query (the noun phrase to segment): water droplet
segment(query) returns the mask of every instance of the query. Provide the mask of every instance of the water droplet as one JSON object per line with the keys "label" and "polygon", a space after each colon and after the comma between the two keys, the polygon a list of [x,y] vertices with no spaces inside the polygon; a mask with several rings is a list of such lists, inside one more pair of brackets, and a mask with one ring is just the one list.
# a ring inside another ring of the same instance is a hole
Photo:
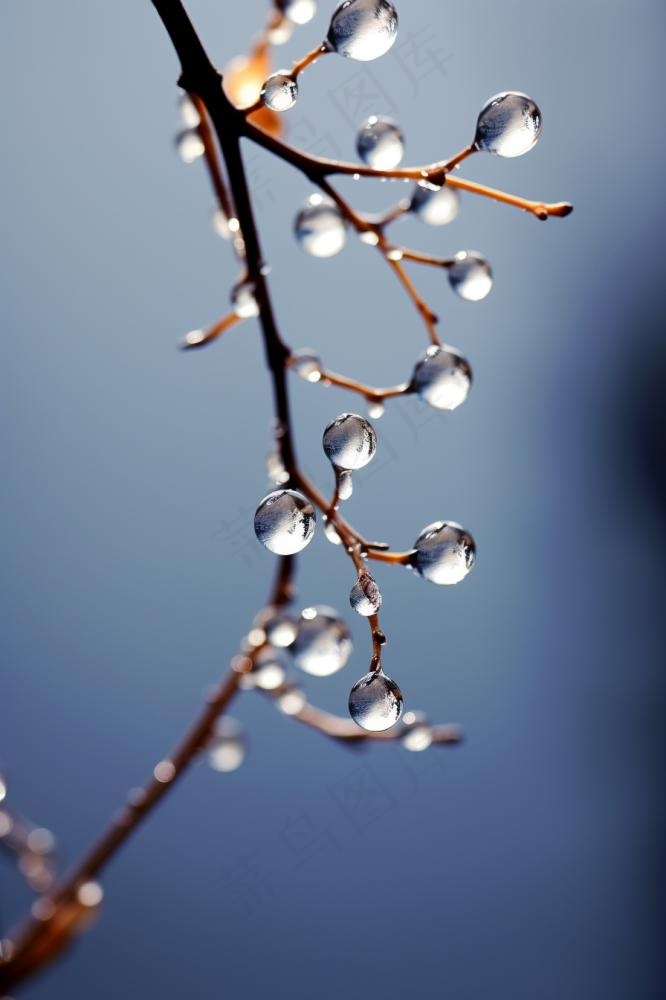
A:
{"label": "water droplet", "polygon": [[184,337],[182,343],[183,347],[193,347],[202,343],[206,336],[205,331],[199,329],[195,329],[188,332]]}
{"label": "water droplet", "polygon": [[465,578],[474,566],[476,549],[473,537],[458,524],[451,521],[437,521],[423,528],[414,545],[415,552],[412,557],[411,565],[423,577],[429,581],[441,585],[453,585]]}
{"label": "water droplet", "polygon": [[297,715],[305,706],[307,702],[305,693],[300,688],[292,687],[280,694],[277,701],[278,707],[283,714],[290,716]]}
{"label": "water droplet", "polygon": [[318,606],[304,609],[299,620],[297,637],[292,650],[295,664],[306,673],[318,677],[330,676],[344,667],[352,651],[352,640],[346,624],[333,609],[325,606]]}
{"label": "water droplet", "polygon": [[338,546],[342,544],[342,540],[336,529],[330,519],[326,518],[324,520],[324,533],[328,541],[332,544]]}
{"label": "water droplet", "polygon": [[336,469],[336,491],[338,500],[343,501],[349,500],[353,494],[353,482],[351,470],[339,469]]}
{"label": "water droplet", "polygon": [[317,354],[308,348],[294,352],[291,357],[290,366],[301,378],[311,383],[315,383],[321,380],[323,366],[321,360]]}
{"label": "water droplet", "polygon": [[272,45],[277,46],[285,44],[292,37],[294,26],[294,22],[289,18],[284,16],[268,27],[266,33],[268,42]]}
{"label": "water droplet", "polygon": [[418,183],[415,188],[411,202],[411,209],[421,221],[429,225],[438,226],[445,225],[451,222],[458,214],[460,202],[459,196],[456,190],[445,185],[434,189]]}
{"label": "water droplet", "polygon": [[237,316],[243,319],[255,317],[259,315],[259,307],[255,295],[253,285],[246,281],[241,281],[232,288],[230,295],[230,299],[232,307]]}
{"label": "water droplet", "polygon": [[212,769],[219,772],[231,772],[238,769],[242,764],[246,755],[246,745],[242,728],[236,720],[228,716],[220,719],[216,726],[215,732],[208,746],[208,762]]}
{"label": "water droplet", "polygon": [[330,48],[342,56],[361,61],[370,61],[382,56],[389,50],[396,40],[398,27],[398,15],[392,4],[385,0],[344,0],[336,9],[331,20],[326,41]]}
{"label": "water droplet", "polygon": [[404,136],[399,126],[389,118],[372,115],[364,123],[357,134],[356,147],[359,157],[371,168],[379,170],[391,170],[398,166],[402,160],[405,149]]}
{"label": "water droplet", "polygon": [[290,479],[289,474],[286,469],[279,451],[275,450],[266,455],[266,469],[269,482],[279,485],[285,484]]}
{"label": "water droplet", "polygon": [[232,230],[230,226],[230,221],[225,214],[220,208],[215,208],[211,214],[211,222],[213,229],[217,235],[223,239],[228,240],[232,238]]}
{"label": "water droplet", "polygon": [[379,419],[383,416],[385,411],[385,405],[381,402],[371,402],[368,406],[368,414],[370,418],[375,419]]}
{"label": "water droplet", "polygon": [[277,8],[296,25],[303,25],[311,21],[316,12],[316,0],[277,0]]}
{"label": "water droplet", "polygon": [[371,230],[365,230],[360,233],[359,236],[360,241],[368,245],[375,246],[379,243],[379,236],[375,231]]}
{"label": "water droplet", "polygon": [[492,271],[488,262],[481,254],[475,251],[460,251],[455,255],[454,262],[448,269],[448,275],[451,286],[458,296],[468,301],[479,301],[486,297],[490,291],[493,285]]}
{"label": "water droplet", "polygon": [[365,572],[360,574],[357,581],[351,590],[349,599],[351,607],[361,616],[368,617],[377,613],[382,603],[382,597],[377,584],[373,577],[369,573]]}
{"label": "water droplet", "polygon": [[416,364],[412,378],[411,386],[424,401],[438,409],[453,410],[463,403],[469,394],[472,381],[472,371],[468,361],[456,348],[446,345],[439,347],[431,346]]}
{"label": "water droplet", "polygon": [[522,155],[530,150],[538,140],[542,125],[541,113],[537,105],[527,96],[519,92],[503,92],[489,99],[480,112],[477,123],[475,143],[479,150],[490,152],[500,156],[510,158]]}
{"label": "water droplet", "polygon": [[391,728],[398,720],[402,712],[403,704],[402,694],[397,684],[379,669],[366,674],[353,686],[349,698],[349,710],[352,720],[363,729],[370,732],[380,732]]}
{"label": "water droplet", "polygon": [[178,104],[179,112],[183,125],[188,129],[195,129],[200,123],[200,117],[198,109],[188,94],[181,94]]}
{"label": "water droplet", "polygon": [[176,148],[183,162],[189,164],[194,162],[204,154],[205,150],[204,144],[196,128],[186,129],[178,133],[175,139]]}
{"label": "water droplet", "polygon": [[254,521],[254,530],[259,541],[272,552],[281,555],[288,555],[302,551],[309,543],[314,535],[316,520],[315,510],[310,502],[299,492],[292,490],[277,490],[264,497],[256,511]]}
{"label": "water droplet", "polygon": [[254,661],[254,667],[249,677],[254,687],[268,691],[274,691],[281,687],[285,680],[285,670],[275,650],[267,647],[257,654]]}
{"label": "water droplet", "polygon": [[265,106],[274,111],[281,112],[287,111],[295,105],[298,95],[298,86],[296,80],[292,78],[287,70],[279,70],[268,77],[261,90],[261,98]]}
{"label": "water droplet", "polygon": [[392,248],[386,252],[386,259],[397,262],[403,260],[403,251],[398,248]]}
{"label": "water droplet", "polygon": [[344,413],[328,424],[323,435],[323,448],[330,462],[337,468],[348,470],[360,469],[369,463],[375,454],[377,443],[376,434],[371,424],[363,417],[356,414]]}
{"label": "water droplet", "polygon": [[401,745],[407,750],[411,752],[423,752],[431,746],[433,738],[432,730],[424,713],[420,712],[411,711],[404,714],[402,722],[405,731],[401,739]]}
{"label": "water droplet", "polygon": [[347,229],[345,221],[336,205],[329,199],[319,194],[313,194],[308,199],[305,205],[297,215],[294,224],[294,230],[296,238],[303,250],[312,256],[325,258],[333,256],[341,251],[346,243]]}
{"label": "water droplet", "polygon": [[296,621],[287,613],[276,608],[267,608],[255,618],[255,624],[264,631],[268,642],[274,647],[283,649],[291,646],[296,637],[298,627]]}

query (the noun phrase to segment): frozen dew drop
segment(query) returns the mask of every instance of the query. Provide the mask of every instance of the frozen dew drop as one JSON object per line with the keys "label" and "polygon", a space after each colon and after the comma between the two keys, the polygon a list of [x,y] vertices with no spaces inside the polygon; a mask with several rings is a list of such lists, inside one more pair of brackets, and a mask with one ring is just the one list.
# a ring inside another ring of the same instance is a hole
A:
{"label": "frozen dew drop", "polygon": [[187,164],[193,163],[204,154],[205,150],[204,144],[196,128],[184,129],[176,135],[175,142],[176,148],[182,160]]}
{"label": "frozen dew drop", "polygon": [[346,624],[333,609],[325,606],[318,606],[303,609],[299,620],[297,637],[292,649],[295,664],[306,673],[318,677],[330,676],[344,667],[352,651],[352,640]]}
{"label": "frozen dew drop", "polygon": [[370,61],[382,56],[389,50],[396,40],[398,27],[398,15],[393,5],[386,0],[345,0],[336,8],[331,20],[327,37],[327,44],[332,50],[345,57],[361,61]]}
{"label": "frozen dew drop", "polygon": [[298,95],[298,86],[296,80],[292,78],[287,70],[280,70],[270,75],[263,85],[260,96],[265,106],[276,112],[283,112],[289,110],[295,105]]}
{"label": "frozen dew drop", "polygon": [[242,764],[246,755],[246,745],[242,728],[238,722],[230,717],[223,717],[218,722],[213,736],[208,746],[208,763],[213,770],[220,772],[231,772],[238,769]]}
{"label": "frozen dew drop", "polygon": [[317,193],[310,196],[304,206],[295,218],[294,230],[297,241],[303,250],[312,256],[324,258],[333,256],[340,252],[345,245],[347,237],[347,226],[338,208],[331,200]]}
{"label": "frozen dew drop", "polygon": [[324,519],[324,533],[328,541],[332,544],[338,546],[342,544],[342,540],[332,522],[327,518]]}
{"label": "frozen dew drop", "polygon": [[402,160],[405,149],[404,136],[398,125],[388,118],[372,115],[364,123],[357,134],[356,147],[359,157],[371,168],[379,170],[391,170],[398,166]]}
{"label": "frozen dew drop", "polygon": [[454,585],[464,579],[474,566],[476,550],[473,537],[457,523],[450,521],[436,521],[423,529],[414,543],[414,553],[411,560],[411,565],[424,579],[439,585]]}
{"label": "frozen dew drop", "polygon": [[392,727],[398,720],[402,712],[403,704],[402,694],[397,684],[379,669],[366,674],[353,686],[349,698],[349,711],[352,719],[361,728],[370,732],[382,732]]}
{"label": "frozen dew drop", "polygon": [[300,688],[294,687],[290,687],[278,696],[277,702],[279,710],[284,714],[288,716],[293,716],[298,714],[305,707],[307,700],[304,692]]}
{"label": "frozen dew drop", "polygon": [[306,348],[293,353],[290,360],[290,367],[303,379],[311,383],[315,383],[321,380],[323,367],[321,360],[317,354],[309,349]]}
{"label": "frozen dew drop", "polygon": [[438,226],[445,225],[451,222],[458,214],[460,201],[457,191],[446,184],[434,189],[418,183],[414,191],[411,202],[411,210],[420,220],[429,225]]}
{"label": "frozen dew drop", "polygon": [[309,543],[314,535],[316,520],[315,510],[310,502],[299,492],[291,490],[276,490],[264,497],[256,511],[254,521],[254,530],[259,541],[272,552],[281,555],[294,554],[303,550]]}
{"label": "frozen dew drop", "polygon": [[424,751],[430,747],[432,743],[433,737],[432,729],[424,713],[420,712],[411,711],[404,714],[402,720],[402,724],[404,728],[404,733],[401,739],[401,744],[403,748],[411,752],[420,752]]}
{"label": "frozen dew drop", "polygon": [[338,469],[351,470],[360,469],[369,463],[375,454],[377,443],[376,433],[368,420],[357,414],[344,413],[328,424],[323,435],[323,448],[330,462]]}
{"label": "frozen dew drop", "polygon": [[416,364],[412,378],[411,387],[423,401],[438,409],[454,410],[465,401],[469,393],[472,381],[472,371],[468,361],[456,348],[446,345],[439,347],[431,346]]}
{"label": "frozen dew drop", "polygon": [[382,597],[377,584],[373,577],[369,573],[365,572],[360,574],[357,581],[351,590],[349,598],[352,609],[362,616],[368,617],[377,613],[382,603]]}
{"label": "frozen dew drop", "polygon": [[231,291],[230,299],[233,310],[239,318],[244,319],[255,317],[259,315],[259,307],[255,295],[253,285],[246,281],[241,281],[234,286]]}
{"label": "frozen dew drop", "polygon": [[480,112],[477,123],[475,142],[477,149],[510,158],[522,155],[530,150],[538,140],[542,125],[541,113],[537,105],[527,96],[519,92],[503,92],[489,99]]}
{"label": "frozen dew drop", "polygon": [[200,123],[200,117],[198,109],[188,94],[182,94],[179,99],[178,105],[180,117],[183,124],[187,129],[195,129]]}
{"label": "frozen dew drop", "polygon": [[454,258],[454,262],[448,269],[448,274],[450,285],[459,297],[468,301],[479,301],[486,297],[492,288],[493,281],[491,268],[487,260],[479,253],[475,251],[459,251]]}

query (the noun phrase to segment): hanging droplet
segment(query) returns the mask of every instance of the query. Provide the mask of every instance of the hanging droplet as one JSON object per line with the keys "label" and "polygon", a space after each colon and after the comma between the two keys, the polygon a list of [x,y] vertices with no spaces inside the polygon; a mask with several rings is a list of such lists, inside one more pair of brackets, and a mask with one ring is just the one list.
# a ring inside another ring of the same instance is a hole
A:
{"label": "hanging droplet", "polygon": [[472,371],[468,361],[456,348],[445,345],[440,347],[431,346],[416,364],[410,385],[423,401],[438,409],[453,410],[463,403],[469,394],[472,381]]}
{"label": "hanging droplet", "polygon": [[266,29],[266,38],[270,45],[279,46],[284,44],[289,41],[293,33],[294,23],[290,18],[283,16],[277,20]]}
{"label": "hanging droplet", "polygon": [[330,519],[326,518],[324,520],[324,533],[328,541],[332,544],[338,546],[342,544],[342,540],[336,529]]}
{"label": "hanging droplet", "polygon": [[451,521],[436,521],[423,529],[414,543],[414,552],[411,558],[411,566],[425,579],[438,585],[453,585],[465,578],[474,566],[476,549],[473,537],[458,524]]}
{"label": "hanging droplet", "polygon": [[184,126],[188,129],[195,129],[200,123],[200,117],[198,109],[188,94],[187,93],[180,95],[178,106],[181,119]]}
{"label": "hanging droplet", "polygon": [[302,493],[292,490],[277,490],[264,497],[256,511],[254,519],[254,530],[259,541],[272,552],[281,555],[288,555],[302,551],[309,543],[314,535],[316,520],[315,509]]}
{"label": "hanging droplet", "polygon": [[266,456],[266,469],[269,482],[278,485],[282,485],[289,481],[289,474],[285,467],[281,456],[278,450],[273,450]]}
{"label": "hanging droplet", "polygon": [[241,766],[245,758],[247,749],[242,727],[235,719],[225,716],[218,721],[214,734],[208,746],[207,754],[210,767],[219,772],[232,772]]}
{"label": "hanging droplet", "polygon": [[479,253],[475,251],[460,251],[455,255],[454,262],[448,269],[448,274],[450,285],[458,296],[468,301],[479,301],[486,297],[492,288],[493,281],[491,268],[487,260]]}
{"label": "hanging droplet", "polygon": [[530,150],[536,143],[540,135],[542,124],[541,112],[535,102],[523,93],[517,92],[503,92],[489,99],[480,112],[477,123],[475,142],[477,149],[510,158],[522,155]]}
{"label": "hanging droplet", "polygon": [[257,302],[252,284],[246,281],[241,281],[232,288],[230,295],[230,299],[233,310],[239,318],[245,319],[255,317],[259,315],[259,307]]}
{"label": "hanging droplet", "polygon": [[351,607],[361,616],[368,617],[377,613],[382,603],[382,597],[377,584],[373,577],[367,572],[363,572],[359,576],[357,581],[351,590],[349,599]]}
{"label": "hanging droplet", "polygon": [[277,0],[277,6],[280,11],[295,24],[299,25],[303,25],[311,21],[316,12],[316,0]]}
{"label": "hanging droplet", "polygon": [[372,115],[364,123],[357,134],[356,147],[359,157],[371,168],[379,170],[391,170],[398,166],[402,160],[405,149],[404,137],[402,131],[398,125],[388,118]]}
{"label": "hanging droplet", "polygon": [[336,205],[331,200],[317,193],[310,196],[305,205],[297,215],[294,224],[294,230],[297,241],[303,250],[312,256],[324,258],[333,256],[341,251],[345,245],[347,237],[347,227],[345,221]]}
{"label": "hanging droplet", "polygon": [[375,454],[377,443],[377,438],[373,426],[363,417],[356,414],[344,413],[328,424],[323,435],[323,448],[330,462],[339,469],[350,470],[360,469],[369,463]]}
{"label": "hanging droplet", "polygon": [[271,646],[282,649],[287,648],[293,644],[297,633],[297,623],[289,614],[277,608],[270,607],[263,610],[255,619],[255,625],[265,632],[266,639]]}
{"label": "hanging droplet", "polygon": [[335,472],[336,476],[336,493],[339,501],[347,501],[353,496],[353,482],[351,470],[340,469],[336,468]]}
{"label": "hanging droplet", "polygon": [[232,238],[233,234],[229,224],[229,220],[224,212],[219,208],[214,208],[211,214],[211,222],[214,232],[223,239],[228,240]]}
{"label": "hanging droplet", "polygon": [[368,416],[373,419],[380,419],[383,415],[385,411],[385,405],[381,402],[370,402],[368,405]]}
{"label": "hanging droplet", "polygon": [[401,745],[407,750],[411,752],[420,752],[424,751],[430,747],[432,743],[433,737],[432,729],[424,713],[416,711],[411,711],[404,714],[402,720],[402,724],[404,728],[404,734],[401,739]]}
{"label": "hanging droplet", "polygon": [[385,0],[344,0],[336,9],[331,20],[327,37],[327,43],[330,49],[345,57],[361,61],[370,61],[382,56],[389,50],[396,40],[398,27],[398,15],[392,4]]}
{"label": "hanging droplet", "polygon": [[306,348],[293,353],[290,360],[290,366],[300,377],[309,382],[315,383],[321,380],[323,367],[321,360],[318,355],[309,349]]}
{"label": "hanging droplet", "polygon": [[417,184],[412,197],[410,206],[411,210],[420,220],[429,225],[438,226],[445,225],[451,222],[458,214],[460,203],[458,192],[445,184],[434,189],[421,184]]}
{"label": "hanging droplet", "polygon": [[287,111],[295,105],[298,95],[298,85],[295,79],[291,77],[288,70],[279,70],[268,77],[263,85],[260,96],[265,106],[274,111],[281,112]]}
{"label": "hanging droplet", "polygon": [[353,686],[349,698],[349,711],[352,719],[361,728],[370,732],[382,732],[392,727],[399,720],[403,706],[403,696],[397,684],[379,669],[366,674]]}
{"label": "hanging droplet", "polygon": [[299,620],[297,636],[292,651],[295,664],[304,672],[313,676],[324,677],[335,673],[344,667],[352,651],[352,640],[347,626],[334,610],[325,606],[317,606],[303,609]]}
{"label": "hanging droplet", "polygon": [[278,696],[277,702],[278,707],[283,714],[290,716],[297,715],[305,706],[307,702],[306,695],[300,688],[294,687],[290,687]]}
{"label": "hanging droplet", "polygon": [[187,164],[193,163],[205,153],[205,146],[196,128],[192,128],[183,130],[176,135],[175,142],[176,148],[182,160]]}
{"label": "hanging droplet", "polygon": [[274,649],[266,647],[256,655],[253,668],[251,674],[246,675],[254,687],[262,690],[273,691],[281,687],[285,680],[285,670]]}

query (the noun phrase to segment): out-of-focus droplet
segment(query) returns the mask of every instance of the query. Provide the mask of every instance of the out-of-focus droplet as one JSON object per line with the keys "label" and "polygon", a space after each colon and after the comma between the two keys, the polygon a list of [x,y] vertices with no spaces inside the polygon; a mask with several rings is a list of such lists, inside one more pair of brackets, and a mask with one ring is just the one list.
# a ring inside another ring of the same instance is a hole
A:
{"label": "out-of-focus droplet", "polygon": [[439,585],[455,585],[466,577],[475,564],[476,552],[475,542],[471,534],[454,521],[436,521],[423,529],[414,543],[414,552],[411,558],[411,565],[424,579]]}
{"label": "out-of-focus droplet", "polygon": [[290,687],[279,695],[277,701],[278,707],[282,713],[288,716],[293,716],[298,714],[305,706],[307,702],[306,695],[300,688]]}
{"label": "out-of-focus droplet", "polygon": [[372,419],[379,419],[383,416],[385,411],[385,405],[381,402],[371,402],[368,406],[368,416]]}
{"label": "out-of-focus droplet", "polygon": [[503,92],[489,99],[482,109],[478,117],[475,141],[476,148],[504,157],[513,158],[528,152],[536,143],[540,135],[542,124],[541,112],[535,102],[525,94],[518,92]]}
{"label": "out-of-focus droplet", "polygon": [[311,21],[316,12],[316,0],[277,0],[277,6],[280,11],[295,24],[299,25],[303,25]]}
{"label": "out-of-focus droplet", "polygon": [[0,776],[0,803],[5,799],[7,792],[7,787],[6,782],[1,773]]}
{"label": "out-of-focus droplet", "polygon": [[294,224],[295,237],[303,250],[312,256],[324,258],[333,256],[340,252],[345,245],[347,237],[347,227],[344,219],[335,203],[316,192],[309,197],[306,203],[296,217]]}
{"label": "out-of-focus droplet", "polygon": [[377,446],[377,438],[374,429],[367,419],[357,414],[343,413],[326,426],[323,436],[323,448],[330,462],[338,469],[353,470],[362,468],[372,460]]}
{"label": "out-of-focus droplet", "polygon": [[429,225],[440,226],[450,223],[458,214],[460,202],[458,192],[453,188],[445,184],[434,189],[417,183],[411,201],[411,210],[420,220]]}
{"label": "out-of-focus droplet", "polygon": [[208,762],[212,769],[221,772],[231,772],[237,770],[242,764],[246,756],[247,748],[243,730],[240,723],[228,716],[224,716],[218,722],[213,736],[207,748],[207,754]]}
{"label": "out-of-focus droplet", "polygon": [[431,346],[416,364],[412,378],[411,386],[423,401],[438,409],[454,410],[465,401],[469,393],[472,381],[472,371],[468,361],[456,348],[446,345],[440,347]]}
{"label": "out-of-focus droplet", "polygon": [[289,474],[285,467],[280,454],[278,450],[274,450],[267,455],[266,460],[266,469],[269,482],[279,485],[285,484],[290,479]]}
{"label": "out-of-focus droplet", "polygon": [[285,669],[274,649],[267,647],[258,652],[255,657],[253,670],[249,677],[254,687],[267,691],[275,691],[283,685],[285,680]]}
{"label": "out-of-focus droplet", "polygon": [[382,56],[389,50],[396,40],[398,28],[398,15],[392,4],[386,0],[343,0],[336,9],[332,17],[327,36],[327,43],[330,49],[345,57],[360,61],[370,61]]}
{"label": "out-of-focus droplet", "polygon": [[241,281],[232,288],[230,296],[230,300],[233,310],[239,318],[245,319],[255,317],[259,315],[259,307],[256,299],[253,285],[247,281]]}
{"label": "out-of-focus droplet", "polygon": [[188,94],[185,93],[180,96],[178,104],[181,120],[186,129],[196,128],[200,123],[200,117],[198,109]]}
{"label": "out-of-focus droplet", "polygon": [[424,713],[416,711],[411,711],[404,714],[402,720],[402,724],[404,728],[404,733],[401,739],[401,745],[407,750],[411,752],[423,752],[431,746],[433,738],[433,734],[432,729]]}
{"label": "out-of-focus droplet", "polygon": [[279,46],[284,44],[289,41],[292,36],[294,27],[294,22],[284,15],[273,24],[267,28],[266,36],[270,45]]}
{"label": "out-of-focus droplet", "polygon": [[176,148],[182,160],[187,164],[193,163],[205,153],[205,145],[196,128],[182,130],[176,135],[175,142]]}
{"label": "out-of-focus droplet", "polygon": [[292,353],[290,361],[290,366],[300,377],[309,382],[315,383],[321,380],[323,367],[320,357],[314,352],[307,348]]}
{"label": "out-of-focus droplet", "polygon": [[326,517],[324,520],[324,533],[328,541],[332,544],[338,546],[342,544],[342,540],[335,527],[331,521]]}
{"label": "out-of-focus droplet", "polygon": [[381,732],[391,728],[399,720],[403,706],[403,699],[400,687],[380,669],[368,673],[358,680],[350,692],[349,701],[349,711],[352,719],[361,728],[370,732]]}
{"label": "out-of-focus droplet", "polygon": [[296,637],[298,627],[296,622],[286,611],[273,607],[267,607],[255,618],[255,624],[265,632],[266,638],[270,645],[277,648],[283,649],[292,645]]}
{"label": "out-of-focus droplet", "polygon": [[315,531],[316,517],[314,508],[304,495],[295,490],[276,490],[263,498],[256,511],[254,521],[254,530],[259,541],[272,552],[281,555],[294,554],[303,550],[311,541]]}
{"label": "out-of-focus droplet", "polygon": [[356,139],[356,147],[359,157],[371,168],[379,170],[391,170],[397,167],[403,159],[405,148],[404,136],[399,126],[389,118],[372,115],[363,124],[358,131]]}
{"label": "out-of-focus droplet", "polygon": [[229,224],[229,220],[224,212],[219,208],[215,208],[211,214],[211,222],[214,232],[223,239],[227,240],[231,239],[234,234]]}
{"label": "out-of-focus droplet", "polygon": [[291,109],[295,105],[298,95],[298,85],[295,79],[290,76],[288,70],[279,70],[268,77],[261,90],[261,98],[265,106],[276,112],[283,112]]}
{"label": "out-of-focus droplet", "polygon": [[335,610],[325,606],[316,606],[303,609],[298,624],[298,633],[292,649],[295,664],[306,673],[318,677],[330,676],[344,667],[352,651],[352,642],[348,628]]}
{"label": "out-of-focus droplet", "polygon": [[479,301],[486,297],[492,288],[493,281],[491,268],[487,260],[479,253],[475,251],[460,251],[455,255],[454,262],[448,269],[448,275],[451,286],[458,296],[468,301]]}
{"label": "out-of-focus droplet", "polygon": [[367,572],[362,572],[351,590],[349,599],[352,609],[362,616],[368,617],[377,613],[382,603],[382,595],[374,578]]}

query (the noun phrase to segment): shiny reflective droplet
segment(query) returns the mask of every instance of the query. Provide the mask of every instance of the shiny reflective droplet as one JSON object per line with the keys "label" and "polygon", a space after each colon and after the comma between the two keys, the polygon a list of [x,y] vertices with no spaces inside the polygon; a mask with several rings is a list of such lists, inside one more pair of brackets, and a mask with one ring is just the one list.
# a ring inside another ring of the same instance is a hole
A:
{"label": "shiny reflective droplet", "polygon": [[372,402],[368,404],[368,416],[373,419],[379,419],[383,416],[385,411],[385,405],[381,402]]}
{"label": "shiny reflective droplet", "polygon": [[253,686],[262,690],[273,691],[281,687],[285,680],[285,670],[275,650],[267,647],[256,655],[252,672],[249,676]]}
{"label": "shiny reflective droplet", "polygon": [[423,529],[414,543],[414,553],[411,559],[411,565],[423,577],[429,581],[441,585],[453,585],[465,578],[474,566],[476,549],[473,537],[458,524],[451,521],[436,521]]}
{"label": "shiny reflective droplet", "polygon": [[411,210],[420,220],[429,225],[438,226],[445,225],[451,222],[458,214],[460,202],[459,196],[456,190],[446,185],[434,189],[430,187],[418,184],[415,188],[411,201]]}
{"label": "shiny reflective droplet", "polygon": [[300,377],[309,382],[315,383],[321,380],[323,366],[321,360],[317,354],[309,349],[306,348],[293,353],[290,360],[290,366]]}
{"label": "shiny reflective droplet", "polygon": [[463,403],[469,394],[472,381],[472,371],[468,361],[456,348],[446,345],[439,347],[431,346],[417,363],[412,378],[411,386],[424,401],[438,409],[453,410]]}
{"label": "shiny reflective droplet", "polygon": [[341,251],[346,243],[347,233],[347,226],[337,206],[329,199],[319,194],[313,194],[308,199],[305,205],[297,215],[294,224],[294,230],[296,238],[303,250],[312,256],[324,258],[333,256]]}
{"label": "shiny reflective droplet", "polygon": [[363,417],[356,414],[344,413],[328,424],[323,435],[323,448],[330,462],[339,469],[351,470],[360,469],[369,463],[375,454],[377,443],[377,438],[373,426]]}
{"label": "shiny reflective droplet", "polygon": [[359,236],[360,241],[368,245],[375,246],[379,243],[379,236],[375,231],[371,230],[365,230],[360,233]]}
{"label": "shiny reflective droplet", "polygon": [[214,232],[223,239],[228,240],[232,238],[233,232],[230,226],[229,220],[224,212],[219,208],[215,208],[211,214],[211,222]]}
{"label": "shiny reflective droplet", "polygon": [[243,319],[255,317],[259,315],[259,307],[257,302],[252,284],[246,281],[238,282],[232,289],[230,296],[230,301],[233,309],[237,316]]}
{"label": "shiny reflective droplet", "polygon": [[353,494],[353,482],[351,470],[341,469],[336,469],[336,490],[337,496],[340,501],[346,501],[350,499]]}
{"label": "shiny reflective droplet", "polygon": [[433,738],[432,729],[424,713],[411,711],[404,714],[402,720],[402,724],[404,728],[404,733],[401,739],[401,745],[407,750],[411,752],[423,752],[431,746]]}
{"label": "shiny reflective droplet", "polygon": [[324,533],[328,541],[332,544],[338,546],[342,544],[342,540],[332,522],[328,518],[324,518]]}
{"label": "shiny reflective droplet", "polygon": [[196,128],[186,129],[178,133],[175,139],[176,148],[183,162],[188,164],[194,162],[204,154],[205,150],[204,144]]}
{"label": "shiny reflective droplet", "polygon": [[254,519],[254,530],[259,541],[272,552],[281,555],[288,555],[302,551],[309,543],[314,535],[316,520],[315,509],[302,493],[292,490],[277,490],[264,497],[256,511]]}
{"label": "shiny reflective droplet", "polygon": [[398,720],[402,712],[403,704],[402,694],[397,684],[379,669],[366,674],[353,686],[349,698],[349,711],[352,719],[361,728],[370,732],[380,732],[391,728]]}
{"label": "shiny reflective droplet", "polygon": [[316,12],[316,0],[277,0],[277,8],[296,25],[303,25],[311,21]]}
{"label": "shiny reflective droplet", "polygon": [[181,119],[184,126],[188,129],[196,128],[200,123],[200,117],[198,109],[188,94],[182,94],[179,99],[178,106]]}
{"label": "shiny reflective droplet", "polygon": [[280,70],[268,77],[261,90],[261,98],[265,106],[274,111],[281,112],[287,111],[295,105],[298,95],[298,86],[296,80],[292,78],[287,70]]}
{"label": "shiny reflective droplet", "polygon": [[385,54],[396,41],[398,26],[398,18],[395,8],[386,0],[344,0],[336,9],[331,20],[327,37],[327,44],[332,50],[345,57],[361,61],[373,60]]}
{"label": "shiny reflective droplet", "polygon": [[349,598],[352,609],[362,616],[368,617],[377,613],[382,603],[382,596],[375,580],[368,572],[361,573],[357,581],[351,590]]}
{"label": "shiny reflective droplet", "polygon": [[368,166],[378,170],[391,170],[398,166],[402,160],[405,149],[404,136],[399,126],[389,118],[372,115],[364,123],[357,134],[356,147],[358,155]]}
{"label": "shiny reflective droplet", "polygon": [[298,624],[298,633],[292,649],[295,664],[306,673],[313,676],[324,677],[335,673],[344,667],[352,651],[352,640],[347,626],[334,610],[326,606],[318,606],[303,609]]}
{"label": "shiny reflective droplet", "polygon": [[537,105],[527,96],[519,92],[503,92],[489,99],[482,109],[478,117],[475,141],[477,148],[504,157],[510,158],[522,155],[530,150],[538,140],[542,125],[541,113]]}
{"label": "shiny reflective droplet", "polygon": [[296,621],[288,613],[277,608],[267,608],[255,618],[255,624],[265,632],[266,638],[271,646],[282,649],[291,646],[296,637],[298,627]]}
{"label": "shiny reflective droplet", "polygon": [[491,268],[487,260],[479,253],[475,251],[460,251],[455,255],[454,262],[448,269],[448,275],[451,286],[458,296],[468,301],[479,301],[486,297],[492,288],[493,281]]}
{"label": "shiny reflective droplet", "polygon": [[247,749],[242,727],[236,720],[228,716],[220,719],[216,726],[215,732],[208,746],[207,755],[208,762],[212,769],[219,772],[232,772],[241,766],[245,758]]}
{"label": "shiny reflective droplet", "polygon": [[288,716],[293,716],[298,714],[305,706],[307,702],[305,693],[300,689],[295,687],[291,687],[279,695],[277,701],[279,710]]}

